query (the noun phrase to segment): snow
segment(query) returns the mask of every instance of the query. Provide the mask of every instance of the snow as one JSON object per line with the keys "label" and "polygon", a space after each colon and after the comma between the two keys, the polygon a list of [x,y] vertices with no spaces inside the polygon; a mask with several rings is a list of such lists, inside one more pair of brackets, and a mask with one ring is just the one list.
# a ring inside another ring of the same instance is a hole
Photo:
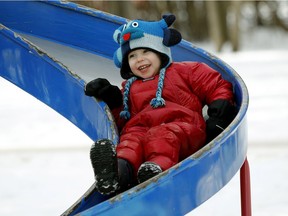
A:
{"label": "snow", "polygon": [[284,123],[288,118],[287,105],[288,107],[288,86],[287,88],[288,75],[287,71],[288,59],[287,51],[272,50],[274,51],[262,51],[244,52],[233,54],[220,54],[219,56],[237,71],[245,82],[248,88],[250,101],[249,104],[248,118],[249,132],[249,140],[253,143],[261,143],[259,144],[275,142],[282,143],[288,140],[287,127]]}
{"label": "snow", "polygon": [[[50,108],[0,77],[0,128],[0,181],[0,215],[6,216],[23,215],[59,215],[74,203],[94,182],[93,174],[89,159],[89,151],[92,141],[82,132],[69,122]],[[283,164],[288,164],[288,135],[287,130],[288,114],[287,110],[288,104],[288,35],[277,32],[270,33],[263,30],[248,33],[249,40],[243,40],[243,50],[237,53],[230,53],[227,45],[225,52],[216,54],[238,72],[248,87],[250,100],[248,114],[249,147],[248,152],[251,174],[252,208],[254,216],[281,216],[288,215],[288,197],[286,193],[288,189],[288,184],[285,179],[288,175],[288,167]],[[240,215],[240,205],[239,172],[222,190],[198,208],[188,214],[195,216],[206,215],[223,216]],[[201,46],[209,51],[214,48]]]}

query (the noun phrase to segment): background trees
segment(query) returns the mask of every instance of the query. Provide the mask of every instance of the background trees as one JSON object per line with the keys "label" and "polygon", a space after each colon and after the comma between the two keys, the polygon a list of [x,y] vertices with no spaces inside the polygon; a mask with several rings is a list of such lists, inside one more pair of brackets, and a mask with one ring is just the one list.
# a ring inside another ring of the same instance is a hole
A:
{"label": "background trees", "polygon": [[159,1],[137,0],[135,1],[73,1],[82,5],[94,8],[130,19],[140,19],[156,20],[160,19],[162,14],[167,13],[173,13],[178,17],[174,27],[181,31],[184,39],[191,41],[212,41],[217,51],[221,51],[224,44],[228,43],[234,52],[242,48],[238,41],[243,31],[248,31],[252,28],[261,27],[269,28],[274,27],[281,28],[288,32],[288,1],[204,1]]}

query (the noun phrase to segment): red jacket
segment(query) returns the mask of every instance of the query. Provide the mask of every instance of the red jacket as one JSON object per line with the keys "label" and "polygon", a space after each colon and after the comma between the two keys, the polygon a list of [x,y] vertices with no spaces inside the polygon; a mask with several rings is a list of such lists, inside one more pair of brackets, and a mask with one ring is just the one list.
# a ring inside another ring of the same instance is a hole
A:
{"label": "red jacket", "polygon": [[[130,121],[126,122],[119,117],[119,113],[123,108],[123,107],[113,110],[113,113],[120,131],[121,131],[125,123],[127,128],[133,122],[143,123],[150,127],[182,117],[188,118],[187,120],[201,128],[205,128],[205,122],[203,121],[202,110],[205,104],[209,105],[212,101],[219,99],[225,99],[233,103],[233,92],[231,83],[223,79],[219,73],[205,64],[197,62],[179,62],[173,63],[167,69],[165,77],[162,97],[166,100],[166,106],[163,108],[158,108],[154,109],[150,106],[150,102],[155,96],[158,83],[158,76],[155,77],[149,80],[136,80],[132,85],[130,90],[129,105],[131,116]],[[124,88],[126,81],[121,84]]]}
{"label": "red jacket", "polygon": [[[118,155],[134,164],[135,169],[143,162],[138,158],[131,159],[131,150],[125,153],[120,151],[123,142],[129,145],[130,141],[125,142],[126,133],[130,133],[131,129],[136,127],[147,128],[145,132],[141,131],[138,136],[146,136],[145,133],[151,128],[170,123],[177,122],[183,133],[196,134],[189,142],[186,147],[180,148],[180,159],[187,156],[201,148],[204,144],[205,140],[205,121],[202,114],[202,109],[205,104],[209,105],[213,101],[219,99],[224,99],[233,102],[233,95],[232,84],[221,78],[221,74],[216,71],[205,64],[196,62],[183,62],[179,63],[173,63],[167,68],[164,83],[162,96],[166,103],[165,107],[153,109],[149,103],[155,96],[158,83],[158,75],[151,79],[141,80],[136,80],[132,85],[130,89],[129,104],[131,118],[126,122],[118,117],[120,109],[116,109],[112,111],[116,120],[116,122],[121,132]],[[167,125],[169,131],[178,130]],[[191,127],[187,129],[182,123],[189,124]],[[137,154],[142,154],[142,150],[138,150]],[[185,143],[184,138],[178,142]],[[176,136],[180,136],[178,132],[175,132]],[[168,165],[170,166],[178,162],[176,160],[175,163]],[[179,158],[174,159],[179,161]],[[121,85],[124,86],[125,82]],[[191,149],[189,145],[193,147]]]}

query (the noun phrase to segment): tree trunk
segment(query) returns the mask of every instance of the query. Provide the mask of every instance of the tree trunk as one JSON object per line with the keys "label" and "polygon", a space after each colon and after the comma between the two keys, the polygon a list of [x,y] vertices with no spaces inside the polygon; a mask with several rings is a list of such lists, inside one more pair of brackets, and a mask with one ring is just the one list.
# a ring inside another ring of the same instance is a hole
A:
{"label": "tree trunk", "polygon": [[227,2],[211,1],[207,1],[206,4],[207,8],[208,22],[209,35],[210,34],[212,40],[214,41],[216,48],[217,51],[221,51],[221,49],[224,44],[227,40],[227,28],[226,17],[227,13],[226,12],[227,6]]}

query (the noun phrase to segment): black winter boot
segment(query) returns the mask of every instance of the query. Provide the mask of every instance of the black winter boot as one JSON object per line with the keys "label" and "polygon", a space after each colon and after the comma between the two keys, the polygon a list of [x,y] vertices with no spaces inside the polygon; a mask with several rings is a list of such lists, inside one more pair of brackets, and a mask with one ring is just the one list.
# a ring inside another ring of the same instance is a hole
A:
{"label": "black winter boot", "polygon": [[92,165],[94,171],[96,188],[101,194],[108,195],[114,193],[115,193],[119,186],[118,172],[117,161],[117,157],[116,153],[115,146],[110,140],[106,139],[102,139],[97,141],[92,145],[90,152],[90,157]]}
{"label": "black winter boot", "polygon": [[133,168],[131,164],[127,161],[123,159],[119,158],[118,159],[118,167],[119,185],[119,192],[123,192],[132,187],[136,184],[133,172]]}
{"label": "black winter boot", "polygon": [[138,182],[141,183],[161,173],[162,171],[161,167],[158,164],[151,162],[148,161],[143,163],[138,170],[137,176],[138,178]]}

